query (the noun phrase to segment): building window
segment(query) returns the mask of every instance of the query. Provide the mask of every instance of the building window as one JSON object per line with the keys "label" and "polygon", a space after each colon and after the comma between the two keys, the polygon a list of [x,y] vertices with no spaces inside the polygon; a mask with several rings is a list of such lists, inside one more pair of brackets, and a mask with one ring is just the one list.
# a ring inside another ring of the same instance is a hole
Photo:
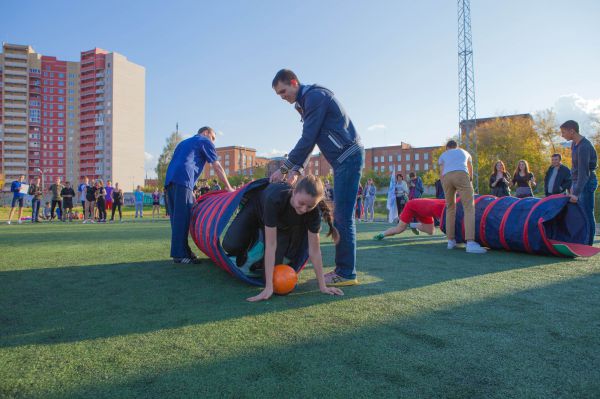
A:
{"label": "building window", "polygon": [[420,166],[421,165],[417,164],[415,166],[415,171],[419,171],[420,170]]}
{"label": "building window", "polygon": [[419,159],[419,153],[416,153],[414,158],[417,162]]}
{"label": "building window", "polygon": [[378,157],[374,157],[374,163],[378,163]]}
{"label": "building window", "polygon": [[384,161],[384,156],[380,156],[380,162],[383,163]]}
{"label": "building window", "polygon": [[401,172],[402,168],[401,164],[398,164],[397,169],[398,172]]}
{"label": "building window", "polygon": [[378,172],[379,168],[378,166],[374,166],[374,171],[377,172]]}
{"label": "building window", "polygon": [[65,82],[64,81],[60,81],[59,80],[58,85],[62,87],[63,86],[65,86]]}
{"label": "building window", "polygon": [[428,160],[429,158],[429,153],[425,153],[424,156],[424,160]]}
{"label": "building window", "polygon": [[391,162],[393,161],[393,157],[394,156],[390,155],[388,157],[388,162],[392,163]]}
{"label": "building window", "polygon": [[397,162],[400,162],[401,160],[401,154],[397,154]]}
{"label": "building window", "polygon": [[411,166],[412,165],[408,164],[406,166],[406,171],[410,171],[411,170]]}
{"label": "building window", "polygon": [[406,154],[405,160],[408,161],[410,161],[410,154]]}
{"label": "building window", "polygon": [[425,163],[424,165],[424,169],[425,171],[429,170],[429,164]]}

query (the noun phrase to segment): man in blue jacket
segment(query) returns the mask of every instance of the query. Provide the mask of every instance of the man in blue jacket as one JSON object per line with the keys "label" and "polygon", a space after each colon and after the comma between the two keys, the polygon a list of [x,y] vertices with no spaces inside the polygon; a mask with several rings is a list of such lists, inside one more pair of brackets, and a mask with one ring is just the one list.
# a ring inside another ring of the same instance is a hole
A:
{"label": "man in blue jacket", "polygon": [[22,216],[25,193],[21,191],[21,186],[25,180],[25,176],[21,175],[18,180],[13,181],[11,185],[11,192],[13,193],[13,197],[11,205],[11,209],[9,213],[9,217],[7,223],[7,224],[11,224],[15,208],[18,202],[19,207],[18,214],[18,223],[22,224],[21,218]]}
{"label": "man in blue jacket", "polygon": [[297,76],[291,70],[283,69],[276,74],[271,86],[282,99],[294,105],[301,117],[303,124],[302,136],[279,170],[271,175],[271,182],[286,179],[288,183],[294,184],[316,144],[334,170],[334,224],[340,235],[340,240],[336,247],[335,270],[326,274],[325,279],[328,286],[345,286],[358,284],[356,273],[356,232],[354,216],[354,210],[364,158],[364,149],[352,122],[340,103],[329,89],[316,85],[301,85]]}
{"label": "man in blue jacket", "polygon": [[201,127],[196,135],[179,143],[175,149],[167,170],[165,181],[166,195],[166,201],[169,211],[172,234],[170,255],[176,263],[198,263],[196,257],[191,250],[188,243],[188,237],[192,207],[196,201],[192,190],[206,163],[212,164],[215,173],[224,184],[228,191],[233,191],[228,181],[226,174],[219,162],[214,144],[216,137],[214,130],[209,127]]}

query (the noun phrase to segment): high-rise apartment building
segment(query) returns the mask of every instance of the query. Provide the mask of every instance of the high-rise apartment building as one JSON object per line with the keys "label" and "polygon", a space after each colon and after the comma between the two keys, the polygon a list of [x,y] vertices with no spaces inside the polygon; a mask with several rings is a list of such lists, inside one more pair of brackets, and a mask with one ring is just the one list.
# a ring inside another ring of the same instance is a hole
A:
{"label": "high-rise apartment building", "polygon": [[80,62],[61,61],[56,58],[37,54],[30,46],[3,44],[3,51],[0,55],[0,172],[5,175],[5,187],[22,173],[29,178],[43,174],[45,183],[52,182],[56,176],[76,183],[83,177],[110,179],[121,184],[124,189],[144,182],[144,141],[145,69],[129,61],[122,55],[98,49],[82,52]]}

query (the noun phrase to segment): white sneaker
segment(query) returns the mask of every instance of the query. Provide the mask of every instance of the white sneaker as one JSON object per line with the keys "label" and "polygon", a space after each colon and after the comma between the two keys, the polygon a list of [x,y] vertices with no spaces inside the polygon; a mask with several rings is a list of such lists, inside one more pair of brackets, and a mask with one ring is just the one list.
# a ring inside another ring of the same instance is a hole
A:
{"label": "white sneaker", "polygon": [[22,224],[23,223],[22,220],[18,220],[18,224]]}
{"label": "white sneaker", "polygon": [[457,240],[448,240],[447,246],[447,250],[448,249],[450,250],[455,248],[457,244],[456,241]]}
{"label": "white sneaker", "polygon": [[479,245],[480,244],[474,241],[468,241],[466,247],[466,253],[482,254],[487,252],[487,250]]}
{"label": "white sneaker", "polygon": [[87,222],[88,221],[84,219],[82,223],[82,224],[86,224]]}
{"label": "white sneaker", "polygon": [[11,223],[10,219],[8,222],[7,220],[7,224],[10,225]]}

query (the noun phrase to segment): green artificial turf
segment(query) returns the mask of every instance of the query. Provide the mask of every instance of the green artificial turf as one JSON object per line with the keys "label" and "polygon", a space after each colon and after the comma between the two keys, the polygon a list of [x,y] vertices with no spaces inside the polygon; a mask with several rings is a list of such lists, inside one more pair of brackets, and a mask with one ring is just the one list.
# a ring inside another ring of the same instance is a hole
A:
{"label": "green artificial turf", "polygon": [[[237,281],[206,259],[201,265],[173,265],[169,258],[169,227],[167,221],[107,225],[57,224],[0,226],[0,397],[40,398],[179,398],[234,397],[238,398],[399,397],[496,398],[521,397],[597,397],[600,389],[600,259],[563,259],[494,251],[484,255],[470,255],[460,250],[446,251],[443,236],[414,236],[408,233],[378,243],[370,238],[387,224],[360,224],[358,228],[358,267],[361,286],[345,288],[345,297],[332,297],[320,294],[311,267],[301,273],[299,286],[292,294],[259,303],[244,302],[260,290]],[[333,261],[333,246],[325,239],[322,248],[328,271]]]}

